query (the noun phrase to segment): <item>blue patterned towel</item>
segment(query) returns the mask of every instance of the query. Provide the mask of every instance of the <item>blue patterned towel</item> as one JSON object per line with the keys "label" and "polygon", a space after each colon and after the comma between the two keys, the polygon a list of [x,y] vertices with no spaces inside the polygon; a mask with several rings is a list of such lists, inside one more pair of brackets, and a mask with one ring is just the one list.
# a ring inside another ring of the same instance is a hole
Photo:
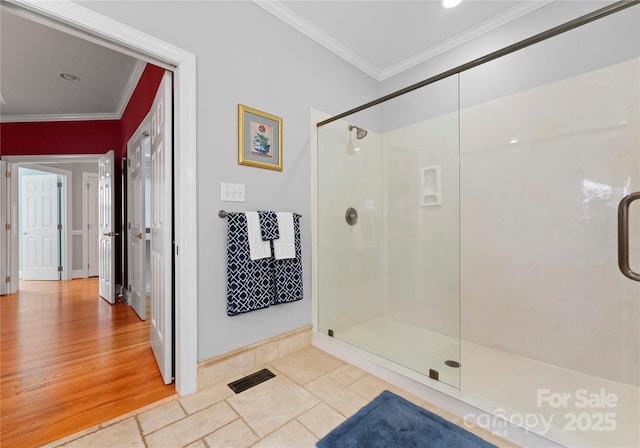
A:
{"label": "blue patterned towel", "polygon": [[279,237],[279,233],[277,217],[276,213],[272,211],[258,211],[259,220],[260,224],[262,239],[263,241],[278,239]]}
{"label": "blue patterned towel", "polygon": [[294,235],[295,243],[295,258],[277,259],[273,260],[275,272],[275,295],[273,304],[287,303],[297,301],[303,298],[302,264],[301,255],[300,218],[298,214],[293,214]]}
{"label": "blue patterned towel", "polygon": [[228,225],[227,248],[227,314],[231,316],[263,308],[269,307],[275,300],[273,257],[251,260],[250,255],[246,214],[230,212],[227,216]]}

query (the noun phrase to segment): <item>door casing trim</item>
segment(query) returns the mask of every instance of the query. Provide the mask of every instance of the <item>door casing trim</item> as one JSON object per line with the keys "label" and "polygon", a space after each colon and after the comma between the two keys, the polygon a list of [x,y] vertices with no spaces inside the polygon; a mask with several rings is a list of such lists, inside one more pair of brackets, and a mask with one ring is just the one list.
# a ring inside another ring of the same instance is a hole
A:
{"label": "door casing trim", "polygon": [[70,1],[55,2],[20,0],[6,0],[5,4],[12,9],[56,22],[63,27],[67,27],[84,38],[152,63],[170,66],[174,74],[174,205],[175,307],[174,319],[175,325],[175,387],[179,395],[193,394],[197,389],[197,309],[198,291],[196,181],[196,56],[191,53]]}

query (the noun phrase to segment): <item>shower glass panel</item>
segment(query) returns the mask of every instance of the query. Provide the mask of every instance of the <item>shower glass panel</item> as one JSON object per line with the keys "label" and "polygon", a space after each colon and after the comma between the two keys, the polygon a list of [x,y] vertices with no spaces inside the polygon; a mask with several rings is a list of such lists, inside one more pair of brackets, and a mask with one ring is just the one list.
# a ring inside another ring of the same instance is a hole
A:
{"label": "shower glass panel", "polygon": [[[617,210],[621,198],[640,189],[640,7],[636,6],[460,74],[462,338],[462,390],[480,407],[515,422],[567,446],[596,447],[640,447],[640,336],[640,284],[623,277],[617,266]],[[631,205],[630,258],[632,267],[640,270],[640,203]]]}
{"label": "shower glass panel", "polygon": [[319,331],[365,351],[375,358],[390,361],[410,376],[427,381],[429,376],[454,387],[460,386],[460,295],[459,256],[459,153],[458,76],[453,76],[378,106],[319,127],[318,132],[318,239]]}

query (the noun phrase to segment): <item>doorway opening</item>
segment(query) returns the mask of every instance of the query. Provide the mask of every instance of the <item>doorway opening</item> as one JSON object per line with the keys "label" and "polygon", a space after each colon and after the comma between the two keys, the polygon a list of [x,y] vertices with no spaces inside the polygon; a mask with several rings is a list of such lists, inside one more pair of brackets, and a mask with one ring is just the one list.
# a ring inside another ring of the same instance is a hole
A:
{"label": "doorway opening", "polygon": [[[68,280],[88,277],[85,252],[87,248],[86,239],[84,190],[81,194],[84,177],[96,175],[98,155],[73,155],[67,156],[32,155],[28,156],[2,156],[4,164],[12,175],[7,178],[4,209],[7,223],[13,231],[8,237],[7,249],[5,253],[9,258],[4,260],[7,277],[11,276],[11,281],[6,289],[6,293],[12,293],[19,289],[19,282],[33,280]],[[46,178],[57,191],[53,192],[49,186],[41,187]],[[57,221],[43,232],[42,224],[46,221],[49,225],[53,220]],[[55,260],[55,266],[43,267],[43,264],[52,264]],[[50,215],[43,220],[43,214]],[[31,267],[25,271],[25,264]]]}
{"label": "doorway opening", "polygon": [[63,279],[63,270],[69,270],[67,251],[66,226],[64,222],[67,214],[66,199],[68,178],[72,174],[65,170],[51,170],[48,166],[18,166],[18,191],[19,229],[20,233],[18,250],[19,268],[19,281],[40,280],[58,281]]}
{"label": "doorway opening", "polygon": [[195,55],[166,42],[133,29],[72,2],[57,2],[25,3],[18,0],[8,0],[2,5],[39,20],[51,22],[73,34],[171,70],[174,74],[174,164],[176,168],[173,172],[175,189],[174,194],[175,224],[172,244],[169,248],[175,256],[175,305],[176,309],[175,332],[175,382],[177,392],[182,395],[193,393],[197,388],[197,297],[198,273],[197,258],[196,165],[196,72]]}

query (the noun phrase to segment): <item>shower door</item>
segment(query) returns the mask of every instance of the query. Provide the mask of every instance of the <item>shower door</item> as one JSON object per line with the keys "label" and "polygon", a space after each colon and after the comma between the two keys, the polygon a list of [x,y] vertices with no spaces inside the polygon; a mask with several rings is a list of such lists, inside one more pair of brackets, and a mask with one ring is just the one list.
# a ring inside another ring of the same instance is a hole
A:
{"label": "shower door", "polygon": [[[635,6],[461,74],[461,231],[463,372],[461,389],[485,400],[475,405],[523,423],[529,429],[568,446],[595,447],[640,447],[640,284],[622,275],[618,267],[618,207],[622,198],[640,190],[640,6]],[[640,200],[630,204],[628,211],[628,252],[630,268],[640,272]]]}
{"label": "shower door", "polygon": [[436,380],[458,388],[460,379],[459,182],[458,77],[454,76],[383,104],[319,127],[318,132],[318,239],[319,331],[362,350],[389,367],[426,382]]}

